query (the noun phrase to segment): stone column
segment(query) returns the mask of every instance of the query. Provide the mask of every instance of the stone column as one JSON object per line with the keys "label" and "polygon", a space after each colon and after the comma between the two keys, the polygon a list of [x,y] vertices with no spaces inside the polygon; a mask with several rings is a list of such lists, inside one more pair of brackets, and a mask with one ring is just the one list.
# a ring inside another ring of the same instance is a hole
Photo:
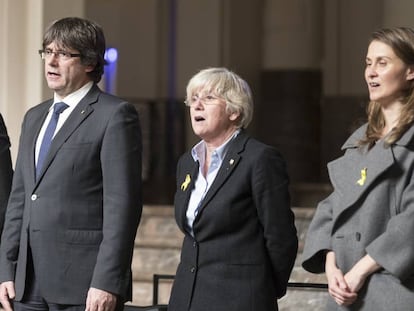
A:
{"label": "stone column", "polygon": [[83,15],[83,1],[43,0],[36,1],[28,0],[0,0],[0,7],[0,51],[0,93],[0,109],[7,125],[12,145],[11,152],[14,161],[16,157],[22,120],[25,113],[29,108],[40,103],[44,98],[52,96],[46,85],[43,70],[43,63],[38,54],[41,45],[44,28],[51,21],[60,17],[72,15]]}
{"label": "stone column", "polygon": [[37,52],[39,48],[39,41],[41,37],[42,23],[42,2],[35,2],[28,0],[0,0],[0,7],[0,55],[0,110],[5,120],[8,130],[12,145],[11,150],[13,161],[16,159],[21,124],[25,111],[36,103],[39,103],[41,99],[41,75],[42,63]]}

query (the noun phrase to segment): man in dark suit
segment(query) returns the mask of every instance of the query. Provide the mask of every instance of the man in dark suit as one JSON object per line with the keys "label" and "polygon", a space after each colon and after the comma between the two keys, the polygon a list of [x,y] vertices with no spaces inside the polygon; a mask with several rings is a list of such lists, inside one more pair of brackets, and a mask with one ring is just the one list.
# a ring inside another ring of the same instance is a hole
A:
{"label": "man in dark suit", "polygon": [[10,192],[13,172],[10,151],[10,142],[4,122],[2,117],[0,113],[0,236],[2,231],[4,222],[4,217]]}
{"label": "man in dark suit", "polygon": [[142,210],[141,193],[141,138],[138,114],[132,105],[114,96],[102,92],[96,84],[100,80],[104,65],[105,39],[101,27],[94,22],[79,18],[66,18],[53,22],[43,37],[43,49],[39,52],[45,64],[45,75],[49,88],[54,91],[54,97],[27,111],[23,122],[14,179],[6,216],[0,252],[0,301],[5,310],[65,310],[110,311],[121,308],[124,302],[131,299],[132,289],[131,263],[136,232]]}

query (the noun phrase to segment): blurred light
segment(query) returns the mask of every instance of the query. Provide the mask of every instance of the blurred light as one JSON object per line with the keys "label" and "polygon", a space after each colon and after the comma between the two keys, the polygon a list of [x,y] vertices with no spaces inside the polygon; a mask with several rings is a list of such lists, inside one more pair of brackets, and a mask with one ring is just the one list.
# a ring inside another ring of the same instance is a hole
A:
{"label": "blurred light", "polygon": [[107,48],[104,57],[107,62],[110,63],[116,62],[118,57],[118,52],[116,48]]}

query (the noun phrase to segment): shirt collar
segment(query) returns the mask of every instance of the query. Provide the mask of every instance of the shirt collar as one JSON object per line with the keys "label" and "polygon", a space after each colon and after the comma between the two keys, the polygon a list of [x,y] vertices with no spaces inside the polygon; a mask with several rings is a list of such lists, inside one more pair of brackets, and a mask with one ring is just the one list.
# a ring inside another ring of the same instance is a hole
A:
{"label": "shirt collar", "polygon": [[[215,152],[221,162],[224,158],[228,150],[230,141],[231,141],[239,134],[241,130],[239,129],[238,129],[220,146],[214,150],[214,154]],[[192,156],[194,160],[195,161],[199,161],[200,163],[204,161],[205,153],[205,148],[206,148],[204,140],[202,140],[193,147],[191,151]]]}
{"label": "shirt collar", "polygon": [[93,81],[90,81],[87,83],[79,89],[72,93],[68,95],[62,99],[59,98],[55,92],[54,97],[54,104],[58,102],[63,102],[70,106],[70,107],[75,106],[80,102],[85,95],[89,92],[93,85]]}

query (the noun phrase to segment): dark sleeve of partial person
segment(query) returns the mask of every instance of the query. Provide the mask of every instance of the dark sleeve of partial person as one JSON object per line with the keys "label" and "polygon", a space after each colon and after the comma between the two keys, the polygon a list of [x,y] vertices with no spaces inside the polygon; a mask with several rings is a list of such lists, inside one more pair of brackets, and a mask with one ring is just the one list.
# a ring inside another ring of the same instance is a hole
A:
{"label": "dark sleeve of partial person", "polygon": [[6,209],[11,187],[13,173],[12,166],[10,151],[10,142],[4,121],[0,114],[0,234],[3,228],[4,218]]}

